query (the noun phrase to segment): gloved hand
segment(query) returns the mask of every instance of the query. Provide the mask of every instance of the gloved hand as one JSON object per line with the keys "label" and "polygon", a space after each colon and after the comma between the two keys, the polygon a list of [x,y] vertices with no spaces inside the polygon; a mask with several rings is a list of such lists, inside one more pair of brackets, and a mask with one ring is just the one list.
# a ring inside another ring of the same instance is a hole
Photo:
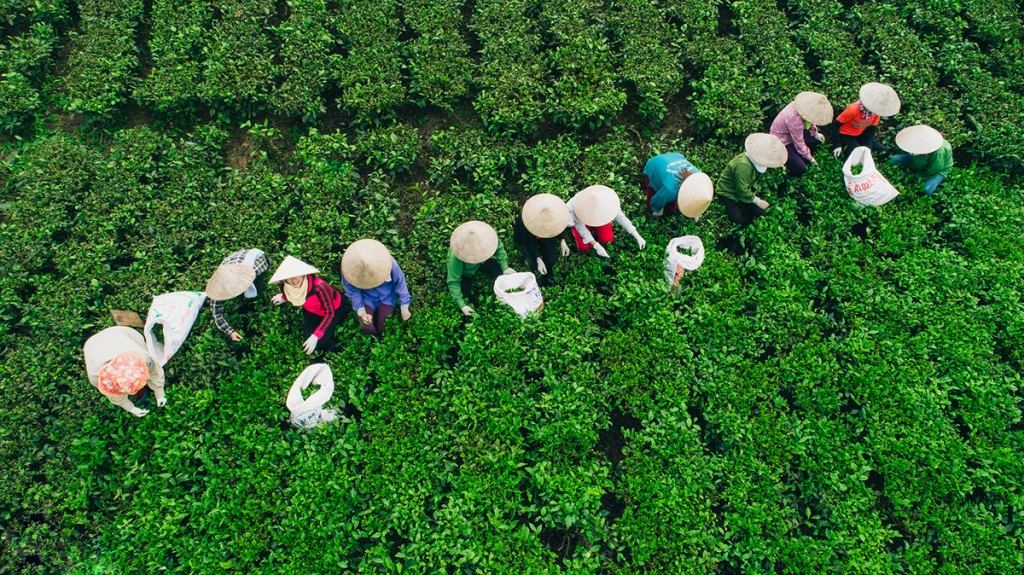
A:
{"label": "gloved hand", "polygon": [[467,305],[468,306],[463,306],[460,310],[466,317],[470,316],[474,314],[474,310],[470,307]]}
{"label": "gloved hand", "polygon": [[607,251],[598,243],[594,243],[593,246],[596,253],[601,257],[607,258],[610,257]]}
{"label": "gloved hand", "polygon": [[536,259],[538,272],[542,275],[546,275],[547,273],[547,269],[541,257]]}
{"label": "gloved hand", "polygon": [[286,300],[284,294],[278,294],[272,297],[271,301],[273,305],[278,306],[282,305]]}
{"label": "gloved hand", "polygon": [[813,165],[817,166],[818,164],[818,163],[815,158],[812,157],[810,160],[810,163]]}
{"label": "gloved hand", "polygon": [[568,257],[570,254],[570,250],[565,240],[561,240],[560,244],[562,257]]}
{"label": "gloved hand", "polygon": [[837,147],[832,150],[832,154],[835,158],[839,159],[841,157],[842,149],[841,147]]}
{"label": "gloved hand", "polygon": [[823,143],[825,139],[825,137],[823,133],[820,132],[814,136],[819,142],[819,143]]}
{"label": "gloved hand", "polygon": [[403,321],[407,321],[411,318],[411,313],[408,305],[402,305],[401,308],[401,316]]}
{"label": "gloved hand", "polygon": [[306,354],[309,355],[315,351],[319,338],[314,335],[310,335],[304,343],[303,348]]}
{"label": "gloved hand", "polygon": [[134,407],[128,411],[137,417],[145,417],[149,412],[149,410],[138,408],[140,407]]}
{"label": "gloved hand", "polygon": [[356,311],[360,322],[364,325],[370,325],[372,322],[372,317],[362,308]]}
{"label": "gloved hand", "polygon": [[243,338],[242,334],[240,334],[240,333],[236,331],[231,333],[230,338],[233,342],[240,342]]}
{"label": "gloved hand", "polygon": [[664,214],[663,213],[664,208],[652,212],[652,215],[656,217],[660,217]]}
{"label": "gloved hand", "polygon": [[753,198],[753,203],[763,210],[766,210],[770,205],[769,203],[758,197]]}
{"label": "gloved hand", "polygon": [[156,400],[156,406],[159,407],[163,407],[167,404],[167,400],[166,397],[162,397]]}
{"label": "gloved hand", "polygon": [[640,250],[643,250],[646,244],[646,240],[643,238],[638,234],[635,237],[635,238],[638,244]]}
{"label": "gloved hand", "polygon": [[503,275],[511,275],[517,273],[514,269],[510,268],[508,268],[504,270]]}

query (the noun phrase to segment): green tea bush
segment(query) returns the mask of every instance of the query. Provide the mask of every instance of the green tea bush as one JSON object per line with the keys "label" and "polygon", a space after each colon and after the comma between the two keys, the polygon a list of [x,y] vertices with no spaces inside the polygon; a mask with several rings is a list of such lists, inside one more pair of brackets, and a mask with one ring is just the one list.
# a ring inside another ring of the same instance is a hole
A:
{"label": "green tea bush", "polygon": [[892,5],[872,4],[859,7],[856,12],[860,22],[859,36],[862,43],[873,51],[884,81],[892,85],[899,95],[903,103],[899,116],[900,122],[906,125],[926,123],[944,133],[947,140],[956,147],[966,140],[963,120],[957,115],[958,104],[950,92],[939,83],[939,77],[933,66],[934,56],[922,39],[912,32]]}
{"label": "green tea bush", "polygon": [[810,76],[804,62],[804,53],[795,45],[788,32],[789,23],[784,12],[766,3],[737,1],[732,3],[741,37],[749,52],[756,55],[760,65],[758,69],[764,80],[768,95],[778,110],[789,102],[797,93],[810,85]]}
{"label": "green tea bush", "polygon": [[[1004,121],[1005,117],[1024,114],[1024,103],[1006,86],[1006,82],[988,71],[988,59],[974,42],[962,38],[968,24],[961,19],[953,17],[948,7],[922,3],[913,13],[912,18],[916,20],[924,38],[931,40],[937,56],[938,66],[960,97],[968,122],[976,131],[975,137],[964,145],[977,157],[984,158],[990,165],[998,165],[1010,170],[1019,169],[1024,163],[1024,157],[1009,142],[1020,138],[1018,126]],[[924,30],[935,30],[935,33],[925,34]]]}
{"label": "green tea bush", "polygon": [[683,53],[688,65],[690,82],[695,92],[689,97],[693,103],[691,118],[697,133],[703,138],[713,136],[719,139],[760,130],[762,121],[761,107],[763,82],[757,75],[745,73],[745,58],[742,48],[734,39],[717,35],[718,3],[709,0],[700,2],[671,2],[666,4],[665,11],[679,26],[687,41],[683,46]]}
{"label": "green tea bush", "polygon": [[326,112],[326,102],[322,94],[332,76],[331,71],[335,65],[336,58],[332,57],[331,51],[337,43],[332,34],[332,22],[327,9],[327,3],[322,0],[298,0],[290,3],[289,19],[273,29],[280,40],[280,54],[283,61],[278,69],[282,79],[270,100],[272,105],[286,114],[299,116],[305,121],[312,121]]}
{"label": "green tea bush", "polygon": [[149,44],[152,67],[148,75],[141,80],[135,91],[136,99],[152,105],[160,110],[184,110],[198,102],[199,95],[198,88],[202,78],[202,62],[212,20],[212,4],[205,0],[154,0],[150,17],[151,33]]}
{"label": "green tea bush", "polygon": [[[838,25],[837,20],[844,16],[846,9],[841,3],[834,0],[794,0],[787,5],[803,19],[793,32],[799,46],[803,47],[817,62],[821,76],[818,89],[826,94],[835,108],[847,105],[859,99],[859,88],[865,83],[876,80],[878,74],[874,67],[864,64],[863,52],[854,35],[847,27]],[[849,66],[848,62],[862,62],[857,66]],[[812,77],[815,71],[811,69]]]}
{"label": "green tea bush", "polygon": [[[568,6],[480,1],[474,4],[265,4],[153,3],[138,72],[119,77],[117,111],[133,86],[137,105],[128,117],[95,115],[85,124],[59,111],[71,73],[64,66],[69,27],[84,35],[94,23],[69,20],[63,3],[6,3],[0,45],[24,47],[4,81],[28,87],[13,137],[0,141],[0,459],[0,572],[7,573],[642,573],[1020,573],[1024,560],[1019,518],[1022,484],[1021,366],[1024,361],[1024,189],[1011,161],[1013,132],[994,110],[1014,110],[1013,24],[982,16],[975,5],[915,2],[905,10],[894,5],[792,2],[792,38],[778,5],[681,2]],[[401,264],[414,297],[408,322],[392,316],[383,339],[363,337],[347,300],[339,311],[338,346],[323,358],[334,371],[336,421],[304,432],[289,427],[284,401],[293,380],[312,360],[301,351],[301,312],[261,297],[228,301],[228,315],[244,340],[228,342],[203,311],[180,352],[166,365],[168,404],[139,420],[110,406],[84,377],[81,348],[87,338],[111,324],[110,309],[146,310],[155,294],[202,288],[225,254],[243,247],[264,248],[274,267],[288,254],[305,259],[340,287],[340,258],[351,241],[380,238]],[[932,197],[922,194],[917,178],[884,161],[877,167],[902,194],[883,207],[856,206],[842,188],[841,162],[822,152],[818,165],[793,182],[774,169],[758,182],[771,207],[749,227],[732,226],[716,201],[699,221],[644,213],[641,169],[650,155],[679,150],[715,179],[785,85],[777,78],[807,75],[834,99],[852,100],[874,67],[900,90],[911,120],[962,125],[956,166]],[[529,264],[511,238],[511,225],[526,197],[546,191],[564,198],[595,182],[612,186],[648,245],[642,250],[615,224],[609,259],[575,252],[559,259],[541,311],[523,320],[492,296],[489,277],[474,278],[476,315],[464,318],[447,293],[444,274],[451,230],[471,218],[492,224],[517,271]],[[590,97],[582,82],[570,93],[549,57],[583,38],[598,47],[575,76],[631,94],[609,128],[553,123],[553,107]],[[663,279],[663,245],[689,233],[703,239],[706,260],[672,292]],[[680,99],[643,84],[637,53],[659,71],[676,57],[694,108],[657,115]],[[463,22],[480,43],[479,74],[460,97],[424,76],[448,58],[477,57]],[[228,52],[261,56],[238,65],[259,77],[205,76]],[[763,42],[792,57],[804,50],[807,70],[768,70]],[[426,46],[434,17],[447,23],[436,52]],[[238,99],[205,91],[238,80]]]}
{"label": "green tea bush", "polygon": [[680,90],[683,80],[678,61],[678,46],[673,27],[668,24],[654,5],[641,0],[629,0],[613,5],[614,11],[611,15],[611,27],[617,41],[616,51],[623,56],[618,65],[619,75],[625,80],[633,84],[640,98],[639,111],[643,116],[656,120],[661,119],[669,112],[664,102]]}
{"label": "green tea bush", "polygon": [[410,169],[420,150],[419,132],[414,128],[404,124],[395,124],[391,126],[372,129],[357,135],[356,146],[362,154],[366,165],[374,169],[381,169],[392,174]]}
{"label": "green tea bush", "polygon": [[101,1],[82,2],[79,9],[83,24],[81,32],[72,34],[73,46],[68,61],[70,73],[66,80],[66,89],[69,97],[68,110],[97,114],[107,114],[122,101],[130,89],[132,74],[138,63],[135,46],[135,32],[143,13],[143,3],[138,0]]}
{"label": "green tea bush", "polygon": [[0,123],[5,131],[13,131],[24,125],[29,116],[39,111],[41,106],[40,89],[46,76],[47,66],[51,61],[51,54],[58,40],[57,27],[63,25],[69,17],[68,6],[61,0],[48,0],[36,2],[26,2],[11,0],[5,3],[0,22]]}
{"label": "green tea bush", "polygon": [[474,108],[490,131],[495,132],[507,130],[522,133],[534,132],[545,113],[544,103],[549,74],[541,57],[541,42],[536,22],[526,14],[531,3],[524,0],[481,0],[475,5],[471,28],[481,43],[479,71],[480,90],[474,102]]}
{"label": "green tea bush", "polygon": [[339,4],[345,17],[338,20],[340,40],[347,54],[337,65],[334,78],[344,91],[337,105],[353,116],[358,123],[374,123],[392,116],[405,97],[406,89],[403,84],[402,61],[398,40],[402,25],[396,17],[397,4],[392,1],[379,2],[375,0],[350,0]]}
{"label": "green tea bush", "polygon": [[988,68],[994,75],[1005,77],[1018,94],[1024,93],[1024,75],[1017,64],[1024,55],[1024,22],[1020,19],[1019,9],[1010,2],[997,0],[993,2],[970,1],[963,4],[963,13],[971,24],[971,32],[992,48],[985,50],[989,57]]}
{"label": "green tea bush", "polygon": [[530,196],[542,193],[550,193],[568,200],[577,191],[576,184],[577,179],[576,175],[580,167],[580,144],[570,136],[562,135],[555,139],[539,141],[533,149],[523,157],[524,168],[520,176],[520,184]]}
{"label": "green tea bush", "polygon": [[49,59],[57,39],[52,25],[40,22],[32,25],[29,33],[19,36],[9,36],[3,39],[0,49],[0,68],[3,79],[0,84],[0,122],[5,130],[12,131],[23,123],[28,115],[38,110],[41,104],[38,88],[41,69]]}
{"label": "green tea bush", "polygon": [[469,49],[460,32],[462,21],[461,7],[465,3],[461,0],[434,1],[428,0],[417,0],[403,4],[407,25],[419,35],[409,42],[408,49],[411,53],[410,80],[412,92],[421,95],[422,100],[443,108],[450,109],[453,102],[468,92],[473,70],[473,63],[468,55]]}
{"label": "green tea bush", "polygon": [[434,134],[431,138],[430,145],[435,154],[428,171],[432,181],[441,184],[456,182],[459,176],[470,176],[465,180],[471,189],[491,195],[504,188],[506,179],[518,170],[518,162],[523,153],[523,147],[521,143],[490,135],[482,130],[467,128],[454,127]]}
{"label": "green tea bush", "polygon": [[554,121],[572,128],[590,127],[590,129],[611,123],[625,104],[626,94],[615,85],[614,59],[602,25],[590,24],[591,19],[603,21],[602,3],[590,0],[574,1],[553,0],[545,3],[541,12],[541,24],[550,36],[550,47],[545,53],[545,59],[551,72],[552,85],[549,89],[548,109]]}
{"label": "green tea bush", "polygon": [[267,0],[218,0],[212,3],[223,17],[212,22],[208,37],[202,48],[204,60],[201,68],[202,82],[197,88],[198,96],[212,106],[223,104],[245,111],[253,110],[269,98],[277,72],[266,29],[270,15],[274,9],[274,3]]}

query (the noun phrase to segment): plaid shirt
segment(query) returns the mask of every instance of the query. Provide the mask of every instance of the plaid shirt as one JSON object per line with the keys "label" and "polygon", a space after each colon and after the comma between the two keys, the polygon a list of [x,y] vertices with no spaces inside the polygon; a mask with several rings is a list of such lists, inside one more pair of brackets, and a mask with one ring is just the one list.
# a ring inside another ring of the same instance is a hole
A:
{"label": "plaid shirt", "polygon": [[[224,302],[217,300],[210,300],[210,309],[213,316],[216,327],[226,335],[229,336],[236,331],[230,325],[224,316]],[[244,263],[247,256],[251,250],[239,250],[229,255],[223,260],[220,265]],[[264,253],[256,257],[253,268],[257,277],[269,268],[270,262]]]}

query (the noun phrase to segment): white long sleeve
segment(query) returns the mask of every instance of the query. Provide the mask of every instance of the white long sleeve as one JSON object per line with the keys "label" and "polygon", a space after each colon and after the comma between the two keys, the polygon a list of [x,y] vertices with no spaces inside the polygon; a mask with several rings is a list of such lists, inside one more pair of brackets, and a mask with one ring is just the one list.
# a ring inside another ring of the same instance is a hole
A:
{"label": "white long sleeve", "polygon": [[632,223],[630,219],[621,211],[615,216],[614,221],[616,222],[632,236],[635,238],[639,238],[638,232],[636,228]]}
{"label": "white long sleeve", "polygon": [[573,227],[577,232],[584,243],[588,244],[595,241],[587,226],[577,219],[574,210],[574,206],[575,196],[566,203],[569,213],[569,227]]}
{"label": "white long sleeve", "polygon": [[[588,227],[582,222],[577,219],[574,210],[574,206],[575,196],[567,202],[570,219],[570,227],[574,227],[579,234],[584,243],[596,242]],[[620,210],[613,219],[617,223],[632,236],[639,240],[640,236],[636,228],[629,218]]]}

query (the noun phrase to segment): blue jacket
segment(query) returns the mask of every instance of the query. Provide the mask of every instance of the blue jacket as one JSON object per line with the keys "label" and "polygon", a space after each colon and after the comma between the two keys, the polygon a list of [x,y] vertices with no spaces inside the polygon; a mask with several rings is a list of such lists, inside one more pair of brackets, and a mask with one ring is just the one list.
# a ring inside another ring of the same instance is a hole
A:
{"label": "blue jacket", "polygon": [[655,192],[650,203],[651,210],[656,212],[663,209],[667,203],[677,201],[678,196],[679,184],[676,178],[679,172],[686,169],[693,173],[701,172],[680,153],[671,152],[653,157],[645,164],[644,173],[649,181],[649,185]]}
{"label": "blue jacket", "polygon": [[343,278],[343,287],[352,304],[353,310],[358,310],[369,304],[371,309],[375,309],[383,303],[397,308],[399,303],[403,305],[409,305],[412,299],[403,273],[396,260],[392,256],[392,269],[389,280],[374,288],[366,289],[358,289]]}

